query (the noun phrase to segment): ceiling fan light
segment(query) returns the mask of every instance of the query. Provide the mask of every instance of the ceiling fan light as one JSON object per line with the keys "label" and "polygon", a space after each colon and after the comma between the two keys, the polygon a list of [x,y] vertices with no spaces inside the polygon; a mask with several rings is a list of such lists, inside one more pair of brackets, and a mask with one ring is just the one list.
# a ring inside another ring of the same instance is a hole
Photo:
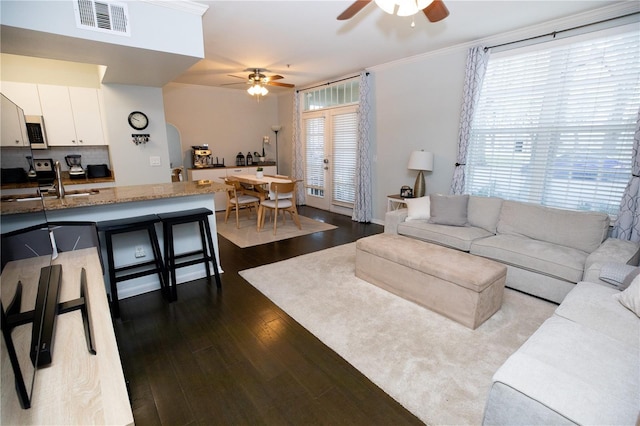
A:
{"label": "ceiling fan light", "polygon": [[396,3],[396,1],[392,0],[375,0],[375,3],[385,12],[389,14],[394,14]]}
{"label": "ceiling fan light", "polygon": [[397,13],[398,16],[411,16],[416,14],[420,10],[417,4],[416,0],[396,0],[399,6]]}
{"label": "ceiling fan light", "polygon": [[260,90],[260,94],[261,96],[265,96],[269,92],[267,88],[263,86],[261,86],[259,90]]}

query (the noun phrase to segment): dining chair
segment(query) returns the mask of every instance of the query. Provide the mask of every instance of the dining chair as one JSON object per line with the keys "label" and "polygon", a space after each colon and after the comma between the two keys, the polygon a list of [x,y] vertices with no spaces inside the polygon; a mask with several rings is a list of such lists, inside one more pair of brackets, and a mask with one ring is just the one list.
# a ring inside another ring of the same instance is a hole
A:
{"label": "dining chair", "polygon": [[257,213],[259,209],[260,199],[257,195],[251,195],[255,192],[246,189],[241,186],[240,182],[230,179],[225,179],[225,184],[232,186],[232,188],[227,190],[227,205],[225,215],[225,223],[227,223],[232,207],[235,211],[236,219],[236,226],[239,230],[239,210],[242,208],[246,208],[250,211],[251,207],[255,207]]}
{"label": "dining chair", "polygon": [[274,211],[273,218],[274,223],[273,232],[276,236],[278,216],[279,211],[283,211],[283,224],[285,219],[285,213],[288,211],[292,219],[299,229],[302,229],[297,210],[295,196],[295,189],[296,181],[292,182],[271,182],[269,188],[269,198],[265,198],[260,204],[258,215],[258,219],[259,223],[258,232],[264,227],[265,209],[270,209]]}

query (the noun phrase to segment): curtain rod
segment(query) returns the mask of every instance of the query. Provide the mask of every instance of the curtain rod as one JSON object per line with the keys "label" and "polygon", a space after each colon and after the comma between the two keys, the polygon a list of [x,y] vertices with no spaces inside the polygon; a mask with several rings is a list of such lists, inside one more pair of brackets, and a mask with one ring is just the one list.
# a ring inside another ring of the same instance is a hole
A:
{"label": "curtain rod", "polygon": [[[360,74],[352,76],[351,76],[321,84],[303,89],[299,89],[295,92],[298,93],[302,91],[313,89],[319,87],[326,86],[339,82],[352,79],[353,78],[358,77]],[[368,76],[369,75],[369,71],[364,73]]]}
{"label": "curtain rod", "polygon": [[555,38],[557,34],[558,34],[599,24],[616,20],[639,14],[640,12],[633,12],[627,14],[616,17],[610,18],[595,22],[581,25],[557,31],[554,31],[549,33],[531,37],[509,42],[486,47],[484,48],[485,52],[490,49],[501,47],[523,42],[545,37],[552,36]]}

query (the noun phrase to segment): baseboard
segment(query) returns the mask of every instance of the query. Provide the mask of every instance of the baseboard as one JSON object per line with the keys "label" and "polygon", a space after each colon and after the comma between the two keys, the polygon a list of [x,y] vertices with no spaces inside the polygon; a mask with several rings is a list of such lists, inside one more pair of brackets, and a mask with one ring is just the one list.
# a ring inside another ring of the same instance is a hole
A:
{"label": "baseboard", "polygon": [[[120,300],[161,289],[156,275],[150,275],[128,282],[120,283],[118,287],[118,295]],[[190,271],[188,270],[194,267],[187,267],[182,273],[179,268],[176,272],[176,278],[179,285],[188,282],[203,278],[206,276],[203,268],[199,271]],[[219,265],[219,270],[221,274],[224,272]]]}

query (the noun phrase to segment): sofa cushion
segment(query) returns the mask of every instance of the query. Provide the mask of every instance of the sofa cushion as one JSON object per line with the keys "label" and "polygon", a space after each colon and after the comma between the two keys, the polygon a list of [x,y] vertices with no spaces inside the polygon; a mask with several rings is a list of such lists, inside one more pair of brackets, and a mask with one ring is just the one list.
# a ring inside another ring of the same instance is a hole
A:
{"label": "sofa cushion", "polygon": [[501,234],[473,241],[470,249],[470,253],[492,259],[507,264],[532,271],[537,272],[575,283],[582,279],[584,265],[588,254],[576,249],[516,235],[502,235]]}
{"label": "sofa cushion", "polygon": [[640,277],[635,277],[627,289],[620,293],[614,296],[620,303],[623,306],[640,318]]}
{"label": "sofa cushion", "polygon": [[407,216],[406,221],[419,220],[429,219],[430,215],[430,197],[426,196],[425,197],[411,198],[407,198],[403,200],[407,206],[408,213]]}
{"label": "sofa cushion", "polygon": [[481,228],[466,226],[453,226],[434,224],[424,221],[413,221],[401,223],[397,227],[397,234],[449,247],[468,252],[470,250],[471,244],[474,240],[495,235]]}
{"label": "sofa cushion", "polygon": [[496,233],[497,224],[501,209],[503,200],[501,198],[493,197],[472,196],[469,197],[468,206],[467,217],[468,225],[482,228],[494,234]]}
{"label": "sofa cushion", "polygon": [[588,328],[618,340],[633,345],[640,350],[640,320],[630,311],[624,308],[613,296],[621,293],[615,289],[600,284],[581,281],[574,288],[565,298],[560,306],[556,309],[555,314],[559,316],[578,323]]}
{"label": "sofa cushion", "polygon": [[580,324],[554,315],[546,321],[500,368],[494,376],[493,381],[503,383],[517,390],[527,397],[535,400],[578,424],[635,424],[638,413],[638,396],[640,389],[639,365],[637,348],[590,329]]}
{"label": "sofa cushion", "polygon": [[607,236],[609,225],[609,217],[605,213],[564,210],[526,203],[504,200],[497,228],[497,233],[529,237],[535,239],[569,247],[590,253],[597,249]]}
{"label": "sofa cushion", "polygon": [[468,195],[444,195],[432,194],[430,197],[430,217],[429,222],[436,224],[456,226],[463,226],[467,223]]}

